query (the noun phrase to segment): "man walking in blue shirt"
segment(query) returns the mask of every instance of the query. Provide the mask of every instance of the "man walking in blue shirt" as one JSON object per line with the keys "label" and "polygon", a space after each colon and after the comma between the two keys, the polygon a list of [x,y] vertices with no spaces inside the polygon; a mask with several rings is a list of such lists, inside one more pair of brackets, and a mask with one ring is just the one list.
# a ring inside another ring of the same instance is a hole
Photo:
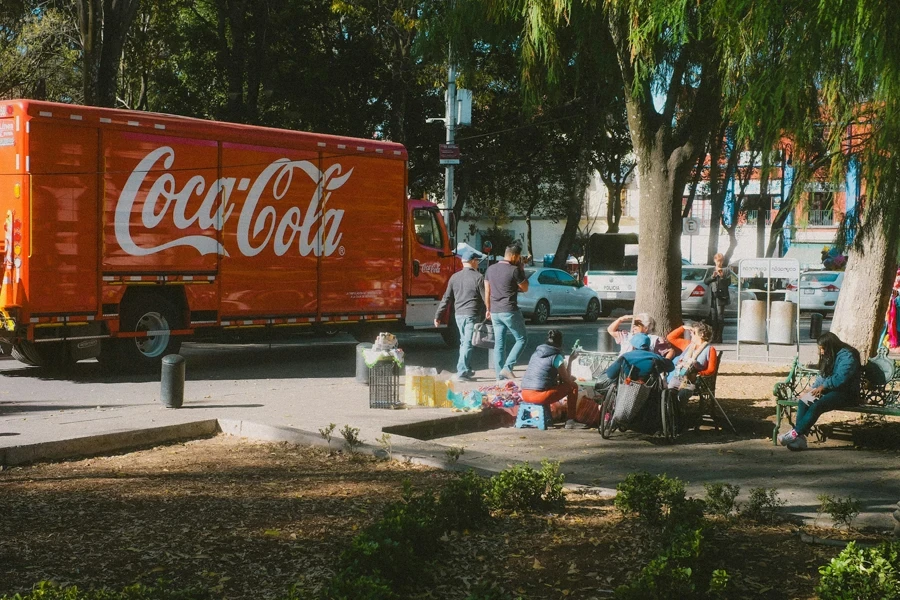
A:
{"label": "man walking in blue shirt", "polygon": [[[525,276],[520,244],[515,242],[506,248],[504,259],[489,267],[485,275],[485,297],[487,304],[487,317],[492,320],[495,334],[495,365],[498,380],[515,379],[513,369],[526,343],[526,330],[524,318],[517,304],[517,293],[528,291],[528,282]],[[505,338],[507,330],[513,334],[515,342],[508,356],[504,357],[505,351]]]}

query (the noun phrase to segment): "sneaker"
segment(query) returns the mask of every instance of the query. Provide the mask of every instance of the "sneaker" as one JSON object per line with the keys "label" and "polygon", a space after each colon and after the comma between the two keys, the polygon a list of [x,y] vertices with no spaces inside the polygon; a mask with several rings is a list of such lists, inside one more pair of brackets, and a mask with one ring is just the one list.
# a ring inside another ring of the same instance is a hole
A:
{"label": "sneaker", "polygon": [[516,378],[511,369],[507,368],[503,368],[499,373],[499,379],[513,380],[513,382]]}
{"label": "sneaker", "polygon": [[798,438],[797,432],[793,428],[778,438],[781,445],[786,446]]}
{"label": "sneaker", "polygon": [[801,435],[797,435],[794,440],[788,443],[787,446],[788,449],[794,451],[804,450],[808,448],[807,441],[806,437]]}
{"label": "sneaker", "polygon": [[588,429],[588,425],[578,422],[573,419],[568,419],[565,424],[565,429]]}

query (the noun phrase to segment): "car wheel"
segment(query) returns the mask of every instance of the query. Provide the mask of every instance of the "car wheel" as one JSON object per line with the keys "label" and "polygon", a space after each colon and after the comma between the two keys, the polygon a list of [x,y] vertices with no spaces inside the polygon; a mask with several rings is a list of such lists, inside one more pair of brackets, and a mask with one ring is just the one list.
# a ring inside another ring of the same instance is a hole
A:
{"label": "car wheel", "polygon": [[545,324],[550,316],[550,308],[549,303],[545,300],[541,300],[536,304],[532,318],[532,322],[536,324]]}
{"label": "car wheel", "polygon": [[600,313],[600,302],[596,298],[592,298],[588,303],[586,312],[583,319],[587,322],[592,322],[596,321],[599,317]]}

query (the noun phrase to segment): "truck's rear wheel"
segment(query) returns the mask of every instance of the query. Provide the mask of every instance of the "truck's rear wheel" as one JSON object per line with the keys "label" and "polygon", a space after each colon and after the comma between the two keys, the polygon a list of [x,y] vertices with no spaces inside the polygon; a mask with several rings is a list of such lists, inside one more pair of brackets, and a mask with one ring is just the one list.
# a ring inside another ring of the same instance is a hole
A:
{"label": "truck's rear wheel", "polygon": [[177,329],[178,320],[175,309],[171,302],[164,297],[154,294],[134,296],[122,309],[121,332],[140,333],[153,332],[149,335],[132,338],[123,338],[116,340],[120,350],[116,359],[121,367],[128,370],[146,371],[158,368],[164,355],[177,353],[180,349],[181,339],[171,334],[172,329]]}
{"label": "truck's rear wheel", "polygon": [[65,342],[49,342],[38,344],[27,341],[21,341],[12,346],[11,356],[20,362],[30,366],[44,367],[55,370],[63,370],[74,364],[67,350]]}

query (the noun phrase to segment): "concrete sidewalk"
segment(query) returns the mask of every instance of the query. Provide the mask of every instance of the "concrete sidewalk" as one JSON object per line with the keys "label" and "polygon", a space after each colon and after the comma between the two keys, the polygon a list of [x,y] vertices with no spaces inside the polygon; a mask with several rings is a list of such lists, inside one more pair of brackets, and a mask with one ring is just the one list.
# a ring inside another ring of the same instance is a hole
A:
{"label": "concrete sidewalk", "polygon": [[[155,379],[117,381],[114,387],[88,369],[87,375],[73,379],[55,379],[13,361],[0,362],[0,466],[118,451],[223,432],[259,439],[324,444],[318,431],[332,423],[337,425],[331,445],[338,447],[343,440],[338,432],[346,424],[360,429],[359,437],[374,451],[384,428],[392,431],[393,455],[447,467],[446,448],[465,447],[465,452],[456,467],[472,467],[492,473],[522,461],[558,460],[568,481],[612,490],[628,472],[640,470],[677,476],[690,483],[689,492],[701,495],[703,482],[722,481],[741,485],[744,500],[752,487],[777,487],[790,512],[815,518],[819,494],[860,498],[865,508],[856,525],[892,529],[891,513],[900,499],[900,475],[897,452],[858,451],[846,443],[811,444],[809,452],[793,453],[772,445],[770,438],[739,436],[710,430],[686,434],[674,446],[633,433],[618,433],[604,441],[595,430],[519,430],[501,425],[495,417],[459,414],[447,409],[369,410],[367,388],[348,376],[295,377],[248,377],[235,368],[235,380],[192,379],[186,383],[184,408],[166,409],[159,402],[159,382]],[[482,370],[474,386],[493,382],[492,374]],[[805,344],[800,356],[810,361],[816,350]]]}

